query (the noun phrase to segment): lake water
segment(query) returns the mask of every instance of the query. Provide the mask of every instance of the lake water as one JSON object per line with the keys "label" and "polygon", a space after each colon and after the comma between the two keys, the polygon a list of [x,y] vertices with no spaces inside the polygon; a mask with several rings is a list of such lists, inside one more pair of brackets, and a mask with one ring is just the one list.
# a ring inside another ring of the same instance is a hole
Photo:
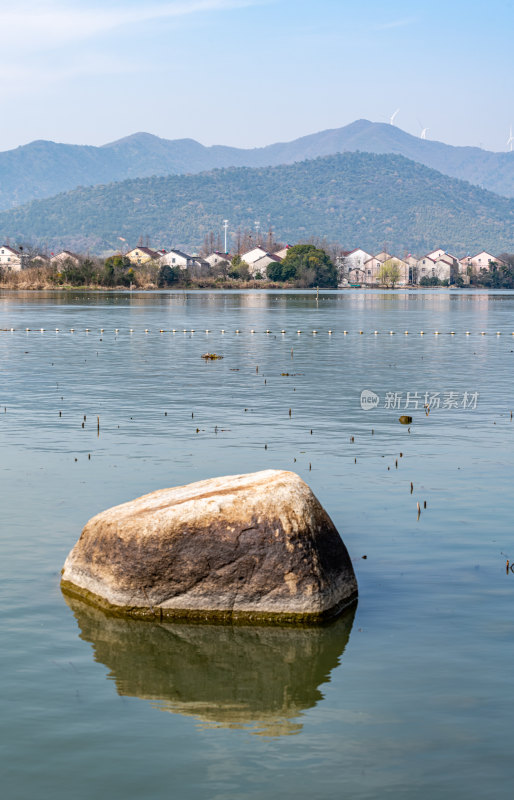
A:
{"label": "lake water", "polygon": [[[1,539],[0,584],[2,688],[1,715],[2,796],[7,800],[149,798],[260,800],[264,798],[467,798],[512,797],[514,718],[514,574],[506,571],[506,559],[514,560],[513,521],[514,449],[514,294],[507,292],[346,292],[298,292],[109,294],[67,293],[0,294],[0,445]],[[360,590],[358,607],[326,628],[179,625],[117,620],[79,602],[66,601],[59,589],[60,569],[86,521],[97,512],[150,491],[218,475],[272,468],[294,469],[308,482],[340,530],[354,563]],[[378,406],[361,409],[362,390],[378,395]],[[210,350],[224,359],[206,363],[200,356]],[[411,426],[398,423],[401,413],[414,417]]]}

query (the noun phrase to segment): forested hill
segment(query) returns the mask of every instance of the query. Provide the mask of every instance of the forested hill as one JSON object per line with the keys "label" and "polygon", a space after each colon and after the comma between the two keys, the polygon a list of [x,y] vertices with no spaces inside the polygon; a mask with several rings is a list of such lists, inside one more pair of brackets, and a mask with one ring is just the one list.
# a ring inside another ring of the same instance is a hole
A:
{"label": "forested hill", "polygon": [[514,197],[514,152],[495,153],[475,147],[457,147],[413,136],[392,125],[359,120],[343,127],[322,131],[287,142],[251,149],[244,149],[219,145],[207,147],[192,139],[167,140],[147,133],[138,133],[100,147],[62,144],[49,141],[36,141],[9,151],[0,152],[0,210],[78,187],[148,176],[192,173],[232,166],[258,167],[285,164],[342,152],[362,152],[399,154],[451,176],[463,179],[503,195]]}
{"label": "forested hill", "polygon": [[375,252],[385,245],[399,254],[405,250],[422,253],[439,245],[459,254],[484,248],[496,253],[514,249],[514,202],[437,172],[399,156],[358,153],[345,153],[289,165],[257,169],[229,168],[196,175],[159,177],[129,180],[120,183],[79,189],[0,214],[0,240],[9,237],[11,242],[46,243],[49,247],[101,253],[120,246],[119,236],[134,245],[141,235],[149,237],[152,246],[192,249],[201,246],[207,231],[220,231],[223,218],[229,218],[232,234],[238,228],[253,227],[254,221],[259,219],[263,231],[270,223],[278,240],[293,242],[310,237],[325,237],[350,249],[358,245]]}

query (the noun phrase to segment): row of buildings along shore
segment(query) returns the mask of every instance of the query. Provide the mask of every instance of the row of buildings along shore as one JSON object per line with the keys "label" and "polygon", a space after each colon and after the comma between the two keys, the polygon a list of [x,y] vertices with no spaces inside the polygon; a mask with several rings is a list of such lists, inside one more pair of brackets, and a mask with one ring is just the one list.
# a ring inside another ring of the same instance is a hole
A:
{"label": "row of buildings along shore", "polygon": [[381,283],[381,271],[385,264],[396,267],[398,278],[395,285],[402,286],[419,284],[423,278],[429,279],[433,278],[452,284],[459,278],[459,283],[468,284],[472,275],[506,265],[501,259],[486,251],[482,251],[472,256],[468,254],[462,258],[452,255],[442,248],[438,248],[419,258],[409,254],[402,259],[383,251],[375,255],[369,253],[362,249],[358,248],[341,254],[337,260],[341,285],[377,285]]}
{"label": "row of buildings along shore", "polygon": [[[349,251],[342,251],[335,259],[341,286],[362,285],[378,285],[383,282],[383,265],[395,267],[397,286],[417,285],[424,278],[436,278],[440,281],[451,283],[469,283],[471,275],[506,265],[501,259],[486,251],[458,258],[440,247],[419,258],[409,254],[402,258],[390,254],[384,251],[374,255],[360,248]],[[196,275],[206,275],[232,261],[233,255],[215,251],[206,256],[186,253],[180,250],[157,250],[144,246],[137,246],[123,255],[135,267],[152,262],[160,267],[165,266],[189,271]],[[32,266],[53,266],[58,269],[68,263],[78,265],[85,259],[81,255],[65,250],[49,256],[37,255],[32,256],[9,245],[0,245],[0,268],[9,271],[19,271]],[[271,253],[259,245],[240,255],[240,259],[248,266],[249,275],[254,278],[266,279],[269,265],[281,262],[286,256],[290,245]]]}

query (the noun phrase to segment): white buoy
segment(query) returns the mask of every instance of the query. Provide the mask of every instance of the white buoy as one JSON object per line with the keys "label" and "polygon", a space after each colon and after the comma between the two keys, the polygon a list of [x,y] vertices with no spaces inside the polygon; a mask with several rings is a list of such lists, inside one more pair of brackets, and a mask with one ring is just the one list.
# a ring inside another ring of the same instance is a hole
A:
{"label": "white buoy", "polygon": [[420,331],[420,335],[424,335],[424,331]]}
{"label": "white buoy", "polygon": [[439,335],[439,331],[435,331],[434,334],[435,335]]}
{"label": "white buoy", "polygon": [[207,329],[206,328],[205,333],[210,333],[210,331],[211,330]]}
{"label": "white buoy", "polygon": [[176,333],[176,329],[172,329],[172,333]]}
{"label": "white buoy", "polygon": [[388,332],[391,334],[389,335],[394,335],[394,332],[392,331]]}
{"label": "white buoy", "polygon": [[313,335],[317,334],[317,330],[314,330],[312,331]]}
{"label": "white buoy", "polygon": [[41,327],[40,332],[44,332],[44,329],[42,328]]}
{"label": "white buoy", "polygon": [[482,330],[481,335],[486,335],[486,333],[487,332],[483,331]]}
{"label": "white buoy", "polygon": [[270,330],[266,330],[266,334],[268,334],[272,332]]}
{"label": "white buoy", "polygon": [[195,329],[191,329],[190,332],[190,333],[194,333],[195,331]]}
{"label": "white buoy", "polygon": [[221,333],[224,334],[225,332],[224,328],[223,330],[222,328]]}
{"label": "white buoy", "polygon": [[500,334],[502,333],[498,331],[496,334],[498,336],[502,335]]}
{"label": "white buoy", "polygon": [[361,331],[360,329],[359,334],[362,335],[363,333],[362,329]]}
{"label": "white buoy", "polygon": [[297,330],[297,334],[301,334],[301,330]]}
{"label": "white buoy", "polygon": [[348,333],[345,329],[343,332],[344,335],[347,335]]}
{"label": "white buoy", "polygon": [[378,335],[379,332],[375,330],[374,333],[374,335]]}
{"label": "white buoy", "polygon": [[466,330],[465,335],[469,336],[471,334],[469,333],[471,332],[467,331]]}
{"label": "white buoy", "polygon": [[103,327],[102,329],[101,327],[100,332],[102,332],[103,334],[104,330]]}
{"label": "white buoy", "polygon": [[73,327],[71,330],[70,328],[70,332],[74,332],[74,331]]}
{"label": "white buoy", "polygon": [[250,330],[251,334],[254,334],[255,332],[255,330],[253,329]]}
{"label": "white buoy", "polygon": [[408,331],[404,331],[404,334],[407,335],[410,333]]}
{"label": "white buoy", "polygon": [[285,330],[281,330],[281,334],[285,334],[287,332]]}
{"label": "white buoy", "polygon": [[328,334],[331,335],[332,334],[332,330],[328,330]]}

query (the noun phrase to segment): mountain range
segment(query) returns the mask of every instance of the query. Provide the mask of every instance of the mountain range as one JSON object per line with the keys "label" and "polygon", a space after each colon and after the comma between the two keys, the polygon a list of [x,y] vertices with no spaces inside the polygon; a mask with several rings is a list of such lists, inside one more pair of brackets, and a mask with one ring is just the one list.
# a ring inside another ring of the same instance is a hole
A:
{"label": "mountain range", "polygon": [[413,136],[390,124],[359,120],[344,127],[308,135],[287,143],[276,143],[261,148],[245,149],[218,145],[207,147],[192,139],[167,140],[147,133],[138,133],[100,147],[63,144],[41,140],[0,153],[0,211],[34,200],[45,198],[79,187],[122,181],[126,179],[175,174],[192,174],[224,167],[263,167],[287,164],[345,152],[363,152],[400,155],[450,176],[462,179],[507,197],[514,197],[514,152],[495,153],[474,147],[457,147]]}
{"label": "mountain range", "polygon": [[514,249],[514,201],[448,176],[399,155],[348,152],[279,166],[224,168],[198,174],[140,178],[75,190],[0,213],[0,238],[10,236],[12,242],[46,243],[49,247],[101,253],[120,248],[120,237],[134,246],[141,235],[148,236],[153,247],[198,249],[209,230],[219,231],[223,217],[229,219],[232,234],[239,228],[253,227],[254,220],[260,220],[263,229],[270,223],[279,239],[290,243],[317,235],[342,244],[349,249],[358,245],[374,252],[385,246],[400,255],[406,250],[423,254],[438,245],[463,256],[469,250],[487,249],[496,254]]}

